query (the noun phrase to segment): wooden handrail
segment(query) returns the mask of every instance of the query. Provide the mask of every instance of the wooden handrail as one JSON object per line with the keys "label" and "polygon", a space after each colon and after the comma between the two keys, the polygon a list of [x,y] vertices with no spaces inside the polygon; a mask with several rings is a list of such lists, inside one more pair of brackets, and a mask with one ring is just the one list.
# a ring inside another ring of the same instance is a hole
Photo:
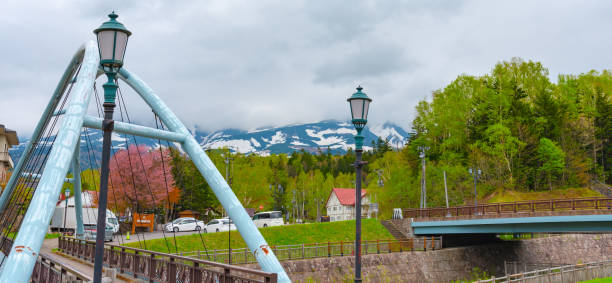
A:
{"label": "wooden handrail", "polygon": [[[238,266],[226,264],[183,256],[153,251],[110,244],[106,244],[104,249],[113,250],[121,254],[120,261],[122,256],[130,251],[136,254],[148,257],[153,257],[158,256],[167,258],[170,262],[183,261],[190,262],[196,264],[196,263],[201,267],[202,265],[207,266],[220,268],[226,270],[246,273],[254,275],[263,276],[267,278],[277,278],[276,274],[253,269],[246,268]],[[66,248],[65,243],[69,242],[74,244],[83,245],[95,246],[96,243],[93,241],[71,238],[61,236],[59,239],[60,243],[65,242],[64,244],[60,244],[60,250],[66,252]],[[276,282],[276,280],[272,280],[271,282]]]}

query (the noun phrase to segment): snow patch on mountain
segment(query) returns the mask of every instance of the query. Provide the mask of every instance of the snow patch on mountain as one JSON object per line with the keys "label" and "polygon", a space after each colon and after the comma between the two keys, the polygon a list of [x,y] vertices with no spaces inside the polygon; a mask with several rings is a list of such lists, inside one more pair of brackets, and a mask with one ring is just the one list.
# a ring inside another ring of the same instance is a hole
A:
{"label": "snow patch on mountain", "polygon": [[286,141],[286,136],[288,136],[281,131],[276,131],[275,135],[271,137],[270,142],[269,140],[270,145],[279,144],[285,143]]}
{"label": "snow patch on mountain", "polygon": [[256,147],[261,147],[261,145],[258,141],[253,138],[250,139],[250,140],[252,144]]}
{"label": "snow patch on mountain", "polygon": [[237,139],[233,139],[231,140],[220,140],[209,143],[207,145],[208,148],[222,148],[226,147],[234,151],[236,151],[242,153],[248,153],[255,152],[256,148],[252,146],[251,142],[249,140]]}

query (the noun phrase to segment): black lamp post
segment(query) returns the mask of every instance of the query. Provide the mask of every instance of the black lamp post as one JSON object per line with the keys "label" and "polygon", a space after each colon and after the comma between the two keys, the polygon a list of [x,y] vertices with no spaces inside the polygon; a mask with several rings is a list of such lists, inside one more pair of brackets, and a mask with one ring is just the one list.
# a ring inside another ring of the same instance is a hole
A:
{"label": "black lamp post", "polygon": [[107,195],[109,172],[109,167],[111,136],[114,127],[113,114],[115,106],[116,91],[118,87],[116,83],[116,76],[123,64],[123,60],[127,44],[128,38],[132,33],[119,22],[115,19],[119,16],[113,12],[107,16],[111,19],[104,23],[94,31],[97,37],[100,59],[100,63],[107,77],[108,81],[103,85],[104,91],[104,101],[103,105],[104,109],[103,132],[103,142],[99,197],[95,254],[94,267],[94,274],[93,283],[101,283],[106,219]]}
{"label": "black lamp post", "polygon": [[361,277],[361,169],[365,162],[362,162],[363,142],[364,138],[361,133],[367,122],[367,116],[370,102],[372,101],[366,94],[362,92],[363,87],[359,86],[357,88],[357,92],[347,99],[350,105],[352,118],[352,122],[358,134],[354,137],[356,146],[355,145],[356,160],[354,165],[356,169],[355,196],[355,216],[356,224],[355,251],[355,275],[354,282],[358,283],[362,282]]}

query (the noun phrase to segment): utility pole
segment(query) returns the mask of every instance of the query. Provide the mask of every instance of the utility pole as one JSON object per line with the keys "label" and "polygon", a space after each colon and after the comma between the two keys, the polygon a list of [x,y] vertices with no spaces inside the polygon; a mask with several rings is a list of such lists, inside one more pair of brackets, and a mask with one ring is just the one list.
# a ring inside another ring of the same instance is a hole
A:
{"label": "utility pole", "polygon": [[427,208],[426,199],[426,163],[425,159],[426,155],[426,151],[429,150],[429,147],[421,146],[418,147],[420,153],[419,157],[421,158],[422,168],[421,189],[421,198],[420,207],[421,209],[426,208]]}
{"label": "utility pole", "polygon": [[377,170],[376,171],[378,175],[378,181],[377,183],[379,187],[383,187],[384,186],[384,182],[382,178],[383,169],[379,169]]}
{"label": "utility pole", "polygon": [[446,207],[449,208],[448,194],[447,187],[446,173],[447,172],[443,171],[444,180],[445,194],[446,203]]}
{"label": "utility pole", "polygon": [[477,200],[477,179],[482,175],[482,171],[479,169],[473,168],[475,169],[469,168],[469,173],[473,176],[474,182],[474,205],[476,206],[478,205]]}

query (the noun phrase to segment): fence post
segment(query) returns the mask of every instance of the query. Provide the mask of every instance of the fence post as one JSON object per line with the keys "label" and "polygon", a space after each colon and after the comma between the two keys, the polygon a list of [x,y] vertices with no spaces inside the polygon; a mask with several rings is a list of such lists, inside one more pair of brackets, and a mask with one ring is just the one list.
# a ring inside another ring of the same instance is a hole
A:
{"label": "fence post", "polygon": [[428,250],[427,249],[427,240],[426,236],[421,239],[423,239],[423,243],[424,251]]}
{"label": "fence post", "polygon": [[507,278],[508,277],[507,264],[506,260],[504,260],[504,274]]}
{"label": "fence post", "polygon": [[149,282],[151,283],[155,282],[153,281],[154,275],[154,260],[155,254],[153,253],[151,253],[149,259],[149,269],[148,274],[149,278]]}
{"label": "fence post", "polygon": [[331,252],[330,243],[328,240],[328,257],[331,257]]}
{"label": "fence post", "polygon": [[403,252],[402,247],[402,243],[400,239],[399,241],[397,241],[399,244],[400,252]]}
{"label": "fence post", "polygon": [[377,248],[377,254],[380,254],[380,246],[379,239],[375,240],[378,242],[376,244]]}
{"label": "fence post", "polygon": [[133,262],[132,260],[133,267],[132,265],[134,277],[138,276],[137,275],[138,264],[139,258],[138,256],[139,252],[137,251],[135,251],[133,257]]}
{"label": "fence post", "polygon": [[434,236],[432,236],[431,241],[431,249],[434,250],[435,250],[435,240]]}
{"label": "fence post", "polygon": [[230,269],[228,268],[224,268],[225,283],[231,283],[230,274]]}
{"label": "fence post", "polygon": [[414,238],[410,238],[409,243],[411,252],[412,251],[414,251]]}
{"label": "fence post", "polygon": [[[169,259],[168,272],[168,282],[171,283],[176,283],[176,267],[174,257],[170,257]],[[134,273],[134,277],[136,277],[136,273]]]}
{"label": "fence post", "polygon": [[305,257],[305,250],[303,242],[302,244],[302,259],[306,258]]}
{"label": "fence post", "polygon": [[191,277],[191,281],[189,282],[200,282],[202,281],[201,274],[199,267],[199,263],[198,262],[194,262],[194,266],[192,268],[192,272],[190,272]]}
{"label": "fence post", "polygon": [[120,256],[120,269],[119,267],[120,273],[124,273],[124,268],[123,270],[125,263],[125,248],[122,247],[121,249]]}
{"label": "fence post", "polygon": [[340,244],[341,256],[343,256],[343,242],[341,239]]}
{"label": "fence post", "polygon": [[247,264],[248,262],[248,248],[245,248],[244,255],[244,263]]}
{"label": "fence post", "polygon": [[551,199],[550,202],[551,211],[554,211],[554,203]]}

